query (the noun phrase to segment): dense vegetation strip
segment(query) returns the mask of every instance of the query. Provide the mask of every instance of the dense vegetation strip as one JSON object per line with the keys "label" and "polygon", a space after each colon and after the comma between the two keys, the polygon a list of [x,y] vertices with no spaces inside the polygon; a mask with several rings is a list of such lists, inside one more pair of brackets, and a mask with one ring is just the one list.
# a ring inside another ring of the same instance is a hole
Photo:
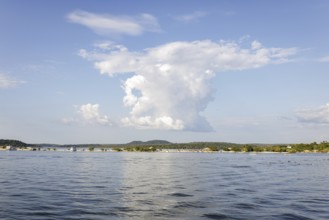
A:
{"label": "dense vegetation strip", "polygon": [[324,141],[320,143],[315,142],[307,144],[303,143],[295,144],[241,144],[222,142],[203,142],[181,143],[171,143],[167,141],[159,140],[154,140],[145,142],[139,141],[135,141],[125,144],[89,144],[67,145],[41,144],[29,144],[16,140],[10,140],[0,139],[0,149],[6,149],[7,146],[12,146],[18,148],[25,148],[29,147],[35,149],[46,149],[69,148],[73,146],[77,148],[83,148],[92,151],[99,149],[103,151],[113,150],[114,151],[143,152],[150,152],[168,150],[188,150],[219,151],[242,152],[285,152],[289,153],[308,152],[329,153],[329,142]]}

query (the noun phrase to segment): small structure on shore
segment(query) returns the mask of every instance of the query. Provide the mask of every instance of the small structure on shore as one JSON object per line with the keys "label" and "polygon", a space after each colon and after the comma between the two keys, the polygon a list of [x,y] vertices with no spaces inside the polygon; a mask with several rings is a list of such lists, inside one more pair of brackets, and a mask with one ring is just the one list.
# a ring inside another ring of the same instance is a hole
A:
{"label": "small structure on shore", "polygon": [[6,150],[11,151],[15,151],[18,149],[16,147],[8,145],[7,147],[6,145]]}
{"label": "small structure on shore", "polygon": [[72,146],[69,150],[69,151],[74,152],[78,151],[76,150],[78,149],[74,146]]}

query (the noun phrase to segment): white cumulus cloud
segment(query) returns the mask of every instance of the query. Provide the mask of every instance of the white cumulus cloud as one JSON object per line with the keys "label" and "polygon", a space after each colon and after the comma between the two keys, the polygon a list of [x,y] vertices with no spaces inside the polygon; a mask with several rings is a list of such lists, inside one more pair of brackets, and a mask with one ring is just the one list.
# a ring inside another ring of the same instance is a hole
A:
{"label": "white cumulus cloud", "polygon": [[0,89],[5,89],[14,87],[18,85],[19,84],[24,83],[26,82],[22,81],[16,80],[12,78],[5,74],[0,73]]}
{"label": "white cumulus cloud", "polygon": [[296,113],[297,117],[300,122],[318,124],[325,124],[329,125],[329,103],[327,104],[322,106],[310,108],[307,108],[299,110]]}
{"label": "white cumulus cloud", "polygon": [[214,98],[214,91],[211,82],[216,73],[227,71],[241,70],[261,67],[265,65],[281,63],[288,61],[288,57],[296,53],[297,48],[266,48],[255,40],[249,48],[243,48],[237,43],[233,42],[202,40],[204,41],[182,42],[174,42],[143,50],[144,51],[130,51],[122,45],[113,48],[105,53],[84,51],[80,55],[86,59],[93,61],[96,68],[103,74],[107,74],[112,77],[116,74],[133,73],[132,76],[126,79],[122,86],[125,92],[123,100],[125,106],[131,108],[130,115],[122,120],[127,125],[142,128],[151,128],[181,130],[187,130],[208,131],[213,130],[206,119],[201,114],[205,109],[210,101]]}
{"label": "white cumulus cloud", "polygon": [[111,123],[108,117],[108,116],[100,114],[99,109],[99,104],[84,104],[86,105],[81,105],[78,111],[79,114],[84,121],[90,124],[97,124],[106,125],[110,125]]}
{"label": "white cumulus cloud", "polygon": [[61,121],[64,124],[80,124],[99,125],[113,125],[111,121],[107,115],[102,115],[99,110],[99,104],[88,104],[90,103],[79,106],[77,106],[77,111],[78,117],[72,118],[62,118]]}
{"label": "white cumulus cloud", "polygon": [[67,17],[70,22],[77,23],[85,26],[91,29],[98,34],[103,35],[121,34],[132,35],[139,35],[146,31],[153,32],[160,32],[160,27],[155,17],[149,14],[144,13],[140,15],[134,16],[116,16],[108,14],[97,14],[84,11],[80,10],[77,10],[70,13]]}

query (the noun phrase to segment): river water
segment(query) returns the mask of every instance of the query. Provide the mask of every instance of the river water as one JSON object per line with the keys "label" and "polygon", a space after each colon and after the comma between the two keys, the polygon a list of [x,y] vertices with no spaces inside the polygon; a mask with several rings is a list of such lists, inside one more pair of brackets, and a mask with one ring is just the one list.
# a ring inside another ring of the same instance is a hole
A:
{"label": "river water", "polygon": [[25,219],[23,220],[54,219],[88,219],[92,220],[105,219],[329,219],[329,154],[260,154],[254,155],[235,153],[117,153],[101,152],[97,153],[83,152],[10,152],[0,151],[0,220]]}

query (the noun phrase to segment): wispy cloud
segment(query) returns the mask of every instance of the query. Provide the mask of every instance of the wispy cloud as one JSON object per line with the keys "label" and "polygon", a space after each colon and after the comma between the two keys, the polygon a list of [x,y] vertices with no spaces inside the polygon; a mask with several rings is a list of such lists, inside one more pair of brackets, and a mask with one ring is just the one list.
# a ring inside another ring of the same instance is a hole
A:
{"label": "wispy cloud", "polygon": [[329,56],[325,56],[319,59],[317,60],[320,62],[329,62]]}
{"label": "wispy cloud", "polygon": [[100,113],[99,108],[99,104],[90,104],[88,103],[77,107],[77,112],[78,117],[74,118],[64,118],[60,121],[65,124],[73,124],[77,123],[78,124],[97,125],[105,125],[109,126],[113,124],[107,115],[104,115]]}
{"label": "wispy cloud", "polygon": [[296,115],[299,122],[324,125],[329,125],[329,102],[328,104],[321,106],[309,108],[299,109],[301,110],[296,111]]}
{"label": "wispy cloud", "polygon": [[124,51],[127,49],[122,45],[117,44],[111,41],[100,41],[102,42],[98,42],[94,44],[94,47],[102,50],[106,50],[111,51],[115,50]]}
{"label": "wispy cloud", "polygon": [[13,78],[8,76],[8,75],[1,73],[0,74],[0,89],[4,89],[11,88],[15,87],[20,84],[25,83],[25,81],[23,81],[17,80]]}
{"label": "wispy cloud", "polygon": [[83,49],[83,57],[94,62],[95,67],[103,74],[107,74],[110,76],[117,74],[134,73],[134,75],[126,79],[122,86],[125,92],[123,100],[124,105],[131,108],[130,115],[122,120],[125,125],[142,128],[181,130],[204,131],[212,131],[211,127],[201,113],[214,98],[215,92],[211,84],[213,77],[219,72],[257,68],[271,64],[277,64],[289,61],[289,57],[298,51],[294,48],[267,48],[257,41],[252,42],[249,48],[243,48],[239,43],[222,41],[216,42],[208,40],[203,41],[183,42],[174,42],[143,50],[144,51],[130,51],[122,45],[116,47],[110,46],[115,49],[104,52],[89,52]]}
{"label": "wispy cloud", "polygon": [[237,12],[235,11],[225,11],[221,13],[225,16],[231,17],[230,16],[238,15],[237,14]]}
{"label": "wispy cloud", "polygon": [[161,30],[156,18],[154,16],[145,13],[140,15],[134,16],[118,16],[107,14],[97,14],[84,11],[80,10],[76,10],[67,15],[68,20],[71,22],[83,25],[91,29],[98,34],[103,35],[140,35],[145,32],[157,32],[161,31]]}
{"label": "wispy cloud", "polygon": [[204,17],[209,13],[207,13],[203,11],[198,11],[194,12],[190,14],[179,15],[174,17],[176,20],[183,22],[188,22],[186,23],[191,22],[197,21],[201,18]]}
{"label": "wispy cloud", "polygon": [[47,60],[41,60],[38,62],[26,64],[21,67],[21,71],[25,73],[32,74],[50,75],[54,76],[58,74],[57,73],[58,68],[64,64],[66,63],[64,61],[49,59],[45,59]]}

